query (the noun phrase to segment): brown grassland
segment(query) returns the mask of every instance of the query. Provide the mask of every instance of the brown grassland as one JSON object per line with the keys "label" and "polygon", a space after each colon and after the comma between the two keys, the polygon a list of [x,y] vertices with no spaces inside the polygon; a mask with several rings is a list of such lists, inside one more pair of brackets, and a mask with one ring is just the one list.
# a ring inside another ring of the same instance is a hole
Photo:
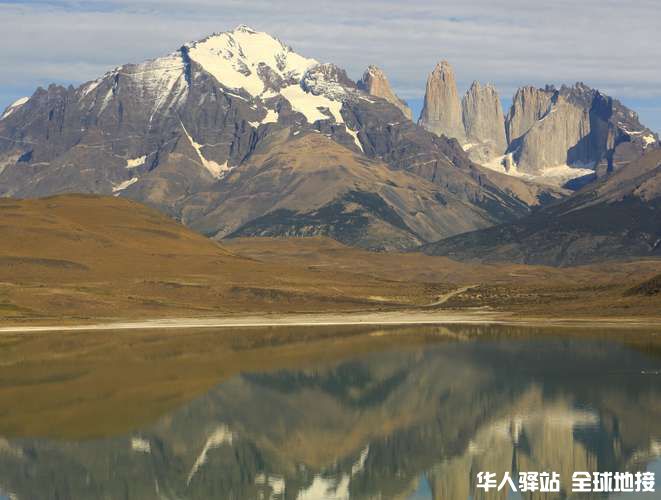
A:
{"label": "brown grassland", "polygon": [[0,200],[0,324],[78,323],[106,320],[184,317],[212,317],[253,313],[296,313],[404,310],[493,310],[534,317],[588,317],[601,316],[631,318],[660,316],[661,294],[638,286],[661,274],[661,261],[632,261],[571,268],[557,268],[506,264],[492,265],[470,264],[414,253],[375,253],[350,248],[325,238],[270,239],[256,238],[222,241],[222,245],[193,232],[151,209],[125,199],[76,195],[70,195],[34,200]]}

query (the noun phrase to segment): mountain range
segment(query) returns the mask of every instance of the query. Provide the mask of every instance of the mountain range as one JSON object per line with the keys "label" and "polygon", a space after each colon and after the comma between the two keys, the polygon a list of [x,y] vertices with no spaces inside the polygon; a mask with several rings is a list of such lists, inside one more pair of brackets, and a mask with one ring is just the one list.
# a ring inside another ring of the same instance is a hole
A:
{"label": "mountain range", "polygon": [[638,115],[615,100],[581,82],[558,89],[550,85],[542,89],[529,86],[518,89],[508,113],[504,115],[499,95],[493,85],[474,82],[460,101],[453,69],[446,60],[437,65],[428,78],[424,106],[418,123],[432,132],[457,139],[471,159],[489,168],[515,176],[562,186],[573,179],[582,178],[587,181],[614,171],[640,156],[649,146],[658,145],[658,136],[639,122]]}
{"label": "mountain range", "polygon": [[169,55],[142,63],[124,65],[76,88],[52,85],[12,104],[0,118],[0,196],[27,198],[74,192],[126,197],[156,208],[215,240],[233,236],[330,236],[342,242],[374,250],[412,249],[464,233],[516,222],[549,204],[573,197],[572,191],[611,175],[658,146],[658,137],[639,122],[637,115],[617,101],[582,84],[558,89],[525,87],[517,91],[511,110],[505,116],[495,87],[475,82],[460,102],[451,65],[440,62],[429,77],[423,111],[416,125],[409,107],[393,91],[384,72],[372,65],[356,83],[339,67],[304,57],[271,35],[241,26],[185,45]]}

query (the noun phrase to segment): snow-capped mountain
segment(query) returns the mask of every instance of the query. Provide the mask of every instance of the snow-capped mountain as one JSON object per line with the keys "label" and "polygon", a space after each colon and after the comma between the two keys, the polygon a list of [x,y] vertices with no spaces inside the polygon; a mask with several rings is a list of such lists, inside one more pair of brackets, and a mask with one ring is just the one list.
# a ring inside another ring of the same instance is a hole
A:
{"label": "snow-capped mountain", "polygon": [[[499,183],[499,177],[472,164],[456,141],[431,134],[409,120],[400,108],[360,87],[339,67],[299,55],[275,37],[243,26],[190,43],[169,55],[139,64],[127,64],[77,88],[52,85],[9,107],[0,121],[0,196],[35,197],[67,192],[84,192],[129,197],[158,208],[197,229],[219,238],[233,234],[331,234],[343,241],[376,248],[406,247],[517,217],[550,193],[522,181]],[[291,150],[305,156],[292,158]]]}

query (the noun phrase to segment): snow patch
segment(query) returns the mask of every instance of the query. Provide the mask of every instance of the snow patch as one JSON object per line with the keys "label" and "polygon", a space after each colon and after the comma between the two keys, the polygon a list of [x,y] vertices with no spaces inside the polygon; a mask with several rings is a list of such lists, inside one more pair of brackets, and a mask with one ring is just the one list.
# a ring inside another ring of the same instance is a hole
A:
{"label": "snow patch", "polygon": [[113,193],[118,193],[114,196],[118,196],[119,195],[117,194],[126,189],[137,182],[139,181],[138,177],[134,177],[130,179],[113,186],[113,190],[112,188]]}
{"label": "snow patch", "polygon": [[655,144],[657,141],[656,137],[650,134],[643,137],[642,136],[643,143],[643,147],[646,148],[652,144]]}
{"label": "snow patch", "polygon": [[262,124],[273,123],[277,123],[279,118],[279,116],[278,112],[274,110],[268,109],[267,112],[266,116],[261,121]]}
{"label": "snow patch", "polygon": [[84,97],[95,90],[100,84],[103,80],[104,79],[100,78],[98,79],[90,82],[86,84],[82,87],[82,97]]}
{"label": "snow patch", "polygon": [[541,175],[539,177],[546,179],[557,185],[562,185],[570,180],[588,175],[593,174],[594,170],[587,168],[574,167],[569,165],[564,164],[551,167],[544,168]]}
{"label": "snow patch", "polygon": [[276,110],[267,109],[266,116],[262,120],[254,122],[247,122],[254,128],[258,128],[260,124],[277,123],[279,118],[279,114]]}
{"label": "snow patch", "polygon": [[297,497],[297,500],[347,500],[350,498],[349,491],[349,485],[350,479],[348,475],[344,475],[338,480],[326,478],[318,475],[314,477],[313,482],[306,490],[301,491]]}
{"label": "snow patch", "polygon": [[29,101],[29,97],[23,97],[17,100],[8,107],[0,118],[0,120],[7,118],[9,116]]}
{"label": "snow patch", "polygon": [[298,85],[292,85],[281,90],[281,94],[288,100],[291,105],[293,110],[304,115],[307,121],[311,124],[319,120],[327,120],[331,118],[319,110],[327,108],[337,123],[345,123],[340,113],[342,106],[342,102],[338,101],[334,101],[324,96],[319,96],[307,93]]}
{"label": "snow patch", "polygon": [[362,451],[360,456],[356,462],[352,465],[352,469],[351,474],[353,476],[361,472],[364,468],[369,452],[370,448],[368,444]]}
{"label": "snow patch", "polygon": [[359,457],[352,466],[351,474],[343,474],[337,478],[330,478],[319,475],[315,476],[311,485],[306,489],[299,493],[296,500],[316,500],[320,499],[331,500],[348,500],[350,497],[349,488],[351,477],[363,471],[370,449],[368,444],[362,451]]}
{"label": "snow patch", "polygon": [[193,477],[200,467],[206,463],[207,455],[210,450],[214,449],[226,444],[231,445],[234,439],[234,435],[226,425],[220,425],[209,435],[202,450],[189,473],[187,480],[187,484],[190,484]]}
{"label": "snow patch", "polygon": [[196,151],[199,159],[203,167],[208,170],[213,177],[217,179],[221,178],[231,169],[228,165],[227,161],[222,165],[214,161],[206,159],[202,154],[201,149],[203,146],[194,141],[183,124],[180,122],[183,129],[192,146]]}
{"label": "snow patch", "polygon": [[142,156],[137,158],[127,160],[126,168],[129,169],[136,168],[143,165],[145,163],[147,156],[145,155]]}
{"label": "snow patch", "polygon": [[149,441],[138,437],[134,437],[131,441],[131,450],[142,453],[151,453],[151,446]]}
{"label": "snow patch", "polygon": [[285,479],[281,476],[268,476],[264,474],[258,474],[255,479],[255,484],[260,485],[267,485],[271,488],[272,492],[272,496],[276,496],[283,495],[285,491]]}
{"label": "snow patch", "polygon": [[628,135],[640,135],[644,133],[644,131],[643,130],[637,131],[632,131],[628,129],[626,125],[622,122],[618,121],[618,125],[620,129]]}
{"label": "snow patch", "polygon": [[573,166],[564,164],[545,168],[538,173],[533,174],[525,172],[519,171],[511,153],[494,158],[488,162],[483,163],[482,166],[497,172],[535,182],[559,187],[564,185],[570,180],[594,173],[593,168],[585,168],[589,164],[584,164]]}
{"label": "snow patch", "polygon": [[21,156],[21,153],[14,153],[16,154],[9,155],[0,160],[0,174],[7,168],[16,164],[18,160]]}
{"label": "snow patch", "polygon": [[114,94],[112,88],[110,88],[106,93],[106,94],[103,99],[100,108],[100,112],[103,112],[107,107],[111,101]]}
{"label": "snow patch", "polygon": [[357,132],[345,125],[345,126],[347,133],[353,137],[355,143],[360,150],[364,153],[364,150],[360,141],[358,137]]}

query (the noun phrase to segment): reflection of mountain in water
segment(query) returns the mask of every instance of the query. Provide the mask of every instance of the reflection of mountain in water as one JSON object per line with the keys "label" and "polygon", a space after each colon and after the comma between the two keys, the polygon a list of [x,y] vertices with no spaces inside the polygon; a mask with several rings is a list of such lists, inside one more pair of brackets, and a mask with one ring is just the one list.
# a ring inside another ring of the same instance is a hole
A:
{"label": "reflection of mountain in water", "polygon": [[[657,377],[641,374],[641,369],[659,368],[660,362],[617,344],[591,341],[509,340],[501,342],[448,343],[406,352],[371,354],[325,369],[246,375],[230,380],[143,431],[127,436],[73,443],[34,439],[0,440],[0,496],[11,493],[20,499],[113,499],[246,498],[307,499],[340,498],[408,498],[424,477],[434,499],[486,498],[471,485],[477,472],[559,471],[566,487],[574,470],[638,470],[661,450],[661,388]],[[507,498],[502,492],[487,498]]]}

